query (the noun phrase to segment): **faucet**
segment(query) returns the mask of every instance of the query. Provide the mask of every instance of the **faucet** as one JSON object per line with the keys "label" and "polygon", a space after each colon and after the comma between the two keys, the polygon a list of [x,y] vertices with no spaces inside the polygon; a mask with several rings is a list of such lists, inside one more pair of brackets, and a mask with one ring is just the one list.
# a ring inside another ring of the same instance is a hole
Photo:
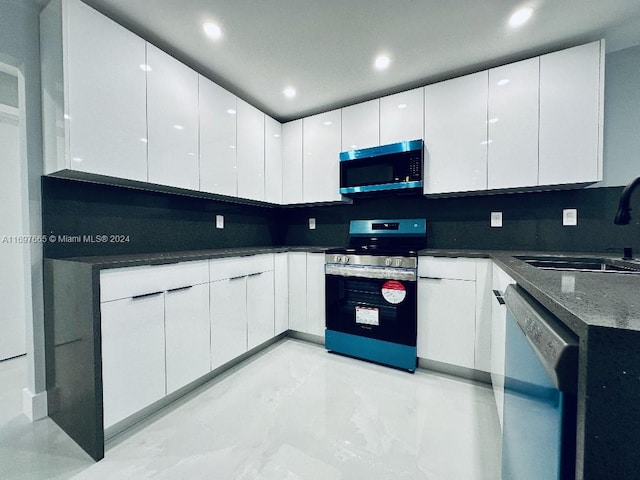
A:
{"label": "faucet", "polygon": [[631,181],[624,189],[621,195],[619,202],[619,207],[614,220],[614,224],[619,225],[624,225],[629,224],[631,218],[630,209],[630,198],[632,193],[640,184],[640,176]]}

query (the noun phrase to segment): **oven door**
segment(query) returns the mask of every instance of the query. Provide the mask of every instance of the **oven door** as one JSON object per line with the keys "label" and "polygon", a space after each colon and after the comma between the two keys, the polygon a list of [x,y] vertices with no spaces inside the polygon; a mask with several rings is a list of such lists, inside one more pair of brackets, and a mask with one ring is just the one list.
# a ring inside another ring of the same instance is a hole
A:
{"label": "oven door", "polygon": [[417,285],[416,281],[369,278],[326,274],[326,326],[328,330],[414,347],[416,346],[417,315]]}

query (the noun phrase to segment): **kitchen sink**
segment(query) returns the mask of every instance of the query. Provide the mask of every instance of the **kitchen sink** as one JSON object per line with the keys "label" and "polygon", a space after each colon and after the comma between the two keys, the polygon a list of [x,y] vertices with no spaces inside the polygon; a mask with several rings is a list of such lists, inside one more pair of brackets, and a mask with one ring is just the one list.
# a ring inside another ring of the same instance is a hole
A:
{"label": "kitchen sink", "polygon": [[515,257],[534,267],[547,270],[577,271],[586,272],[640,274],[640,263],[632,262],[610,258],[588,257],[550,256],[541,256],[517,256]]}

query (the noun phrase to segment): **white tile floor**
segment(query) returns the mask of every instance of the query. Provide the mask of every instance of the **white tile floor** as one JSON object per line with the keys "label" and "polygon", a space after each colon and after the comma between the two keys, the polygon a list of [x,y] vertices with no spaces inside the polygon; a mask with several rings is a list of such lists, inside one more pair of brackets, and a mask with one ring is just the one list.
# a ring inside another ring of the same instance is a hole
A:
{"label": "white tile floor", "polygon": [[94,464],[49,418],[32,424],[20,413],[0,424],[0,479],[142,479],[261,479],[294,480],[375,479],[494,480],[499,478],[499,428],[491,388],[423,371],[412,374],[328,353],[321,346],[288,339],[269,348],[107,444],[106,458]]}

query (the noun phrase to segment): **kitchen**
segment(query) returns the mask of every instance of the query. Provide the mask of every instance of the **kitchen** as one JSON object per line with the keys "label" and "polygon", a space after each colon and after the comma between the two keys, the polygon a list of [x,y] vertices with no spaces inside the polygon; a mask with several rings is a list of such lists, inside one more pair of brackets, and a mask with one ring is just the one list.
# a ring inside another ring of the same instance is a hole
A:
{"label": "kitchen", "polygon": [[[531,190],[516,194],[503,191],[468,196],[404,196],[377,198],[340,199],[336,187],[329,193],[338,204],[311,205],[327,199],[321,185],[328,169],[314,167],[306,157],[302,160],[302,144],[293,144],[297,164],[308,166],[312,174],[290,182],[287,178],[295,169],[282,165],[283,204],[293,205],[297,200],[285,200],[284,196],[301,197],[302,206],[275,207],[253,198],[255,182],[243,185],[238,176],[237,196],[247,198],[247,202],[229,201],[229,194],[196,195],[185,191],[185,186],[157,186],[178,178],[182,172],[167,170],[172,178],[158,178],[145,188],[138,184],[103,180],[99,183],[78,182],[68,178],[45,177],[42,183],[43,227],[34,213],[28,219],[36,225],[27,232],[59,236],[82,236],[115,235],[114,242],[57,242],[44,244],[44,257],[55,258],[147,254],[235,248],[286,247],[310,246],[316,249],[309,252],[290,251],[287,255],[307,256],[305,268],[316,265],[324,247],[345,245],[350,220],[377,218],[427,218],[427,256],[454,250],[470,250],[550,252],[600,252],[615,248],[609,255],[622,256],[622,246],[639,250],[637,219],[627,226],[616,226],[612,223],[622,186],[640,174],[634,156],[638,146],[638,137],[633,128],[637,123],[638,49],[623,36],[622,47],[607,54],[604,111],[603,180],[594,187],[538,192]],[[366,108],[387,93],[401,94],[438,81],[434,79],[418,84],[336,105],[342,109],[329,108],[292,116],[282,126],[281,138],[313,138],[312,121],[298,121],[299,117],[309,118],[324,127],[337,129],[337,136],[320,138],[314,144],[320,153],[329,138],[340,138],[336,151],[349,150],[357,141],[347,141],[344,128],[349,115],[370,120],[371,114],[358,117],[357,107]],[[469,67],[446,77],[451,78],[467,73],[473,73],[599,39],[602,35],[593,33],[589,38],[565,40],[566,44],[499,61],[493,59],[483,66]],[[32,343],[31,392],[43,392],[43,365],[37,356],[44,354],[42,332],[44,328],[34,314]],[[239,117],[245,112],[251,120],[253,109],[239,95],[235,106]],[[562,226],[563,210],[577,210],[577,225]],[[317,312],[323,302],[314,296],[305,307],[297,304],[298,311]],[[490,227],[491,212],[502,212],[503,227]],[[320,291],[322,279],[308,277],[306,289]],[[153,138],[149,137],[148,144],[137,139],[136,149],[151,152]],[[240,129],[235,159],[243,156]],[[34,172],[39,169],[32,153],[29,166]],[[40,173],[30,173],[33,184],[40,182]],[[423,138],[428,150],[430,140],[427,135],[418,134],[416,138]],[[171,140],[179,129],[161,134]],[[33,297],[37,297],[38,282],[33,280]],[[33,258],[38,258],[37,245],[31,245]],[[149,88],[166,88],[161,82],[153,86],[149,79]],[[134,121],[129,117],[126,128],[135,128]],[[206,149],[215,147],[200,144],[201,156]],[[287,148],[283,143],[283,163],[287,157]],[[278,127],[264,118],[264,126]],[[150,46],[146,55],[159,53]],[[276,183],[268,180],[263,183],[268,188]],[[302,136],[291,135],[297,128]],[[175,55],[169,45],[161,45]],[[224,228],[215,229],[218,220]],[[43,84],[48,80],[43,70]],[[45,153],[48,138],[45,131]],[[612,42],[607,38],[607,50]]]}

